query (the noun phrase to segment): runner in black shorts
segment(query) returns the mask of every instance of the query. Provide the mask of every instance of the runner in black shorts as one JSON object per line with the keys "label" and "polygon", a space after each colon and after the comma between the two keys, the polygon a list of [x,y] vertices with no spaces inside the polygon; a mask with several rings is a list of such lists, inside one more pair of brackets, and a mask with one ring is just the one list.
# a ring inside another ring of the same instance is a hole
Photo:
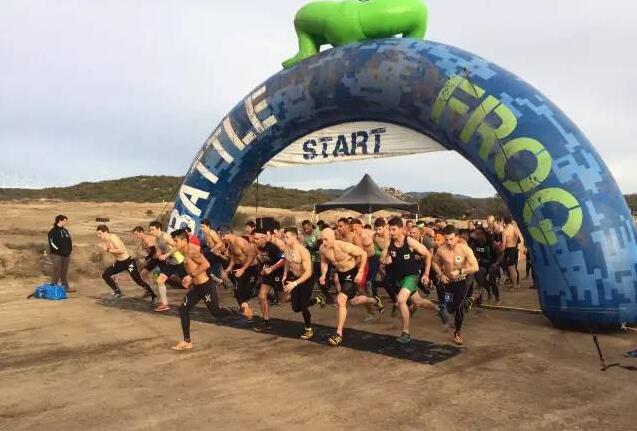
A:
{"label": "runner in black shorts", "polygon": [[248,302],[254,295],[255,285],[259,272],[258,263],[256,259],[257,253],[257,249],[255,245],[250,243],[243,238],[226,231],[221,236],[225,244],[230,258],[230,262],[228,267],[222,274],[224,278],[229,277],[235,287],[235,297],[238,303],[242,313],[247,320],[252,320],[253,314]]}
{"label": "runner in black shorts", "polygon": [[212,229],[210,221],[205,219],[200,222],[201,229],[206,247],[203,251],[204,255],[211,265],[209,273],[221,278],[222,271],[228,267],[229,259],[225,254],[225,246],[218,233]]}
{"label": "runner in black shorts", "polygon": [[[140,273],[145,282],[147,282],[150,286],[152,277],[150,276],[153,270],[159,265],[159,261],[156,259],[157,251],[155,246],[156,240],[154,236],[146,233],[142,226],[136,226],[132,232],[134,237],[140,240],[142,248],[147,254],[144,258],[144,263],[142,264]],[[147,291],[144,296],[149,296]]]}
{"label": "runner in black shorts", "polygon": [[479,270],[475,275],[475,279],[479,287],[486,290],[488,295],[488,300],[494,296],[496,305],[500,305],[500,298],[497,280],[499,269],[497,265],[495,252],[485,230],[482,226],[478,226],[474,231],[473,236],[474,239],[471,243],[471,247],[478,262],[479,266]]}
{"label": "runner in black shorts", "polygon": [[507,272],[511,281],[511,285],[514,291],[517,291],[519,287],[519,271],[517,267],[518,263],[518,245],[521,241],[521,236],[518,228],[513,222],[512,217],[508,216],[504,218],[505,227],[503,234],[503,241],[502,241],[504,249],[503,256],[503,265]]}
{"label": "runner in black shorts", "polygon": [[120,288],[112,277],[120,272],[127,271],[135,283],[145,289],[151,299],[151,305],[156,302],[157,297],[148,284],[144,281],[139,272],[135,261],[129,254],[124,244],[118,236],[110,233],[107,225],[99,225],[97,228],[97,236],[101,241],[97,245],[116,259],[113,265],[112,265],[103,272],[102,278],[113,291],[113,299],[118,300],[122,295]]}
{"label": "runner in black shorts", "polygon": [[269,331],[271,328],[269,314],[269,306],[268,295],[273,288],[278,288],[282,283],[285,261],[283,251],[273,243],[268,240],[267,231],[260,227],[253,231],[254,244],[257,246],[257,259],[261,265],[260,274],[260,284],[258,296],[260,305],[263,315],[263,322],[261,326],[255,328],[255,330],[262,331]]}
{"label": "runner in black shorts", "polygon": [[360,292],[360,286],[364,286],[365,280],[365,270],[367,259],[367,252],[359,247],[344,241],[336,240],[334,230],[327,228],[322,231],[321,260],[321,272],[320,283],[325,285],[329,262],[333,264],[336,269],[340,286],[340,291],[337,296],[338,312],[338,320],[336,334],[329,338],[329,343],[334,346],[339,346],[343,339],[343,331],[347,315],[347,304],[358,305],[370,304],[376,306],[381,313],[384,306],[379,297],[371,298],[361,294],[357,296],[357,292]]}
{"label": "runner in black shorts", "polygon": [[284,232],[286,249],[285,253],[284,286],[284,291],[291,294],[291,306],[293,311],[297,313],[301,311],[304,321],[305,329],[300,338],[308,340],[312,338],[314,334],[311,324],[311,315],[309,308],[316,304],[324,308],[325,300],[320,296],[312,299],[314,283],[312,272],[313,269],[310,252],[300,243],[298,236],[298,229],[293,228],[286,228]]}
{"label": "runner in black shorts", "polygon": [[445,243],[438,248],[432,264],[432,269],[436,272],[444,290],[444,300],[447,306],[447,312],[455,314],[455,323],[454,342],[459,345],[463,344],[463,340],[460,332],[461,330],[464,318],[464,300],[467,294],[468,286],[466,280],[467,276],[474,274],[479,270],[478,263],[471,249],[465,244],[459,243],[454,226],[449,225],[442,230]]}

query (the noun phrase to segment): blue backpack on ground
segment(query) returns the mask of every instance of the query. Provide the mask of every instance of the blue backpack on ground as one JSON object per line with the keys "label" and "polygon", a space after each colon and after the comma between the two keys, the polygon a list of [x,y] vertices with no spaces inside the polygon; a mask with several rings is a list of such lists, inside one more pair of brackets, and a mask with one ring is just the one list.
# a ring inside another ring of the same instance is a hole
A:
{"label": "blue backpack on ground", "polygon": [[33,297],[40,299],[58,300],[62,300],[67,298],[66,290],[63,286],[54,284],[47,283],[39,286],[35,289],[34,293],[26,297],[29,299]]}

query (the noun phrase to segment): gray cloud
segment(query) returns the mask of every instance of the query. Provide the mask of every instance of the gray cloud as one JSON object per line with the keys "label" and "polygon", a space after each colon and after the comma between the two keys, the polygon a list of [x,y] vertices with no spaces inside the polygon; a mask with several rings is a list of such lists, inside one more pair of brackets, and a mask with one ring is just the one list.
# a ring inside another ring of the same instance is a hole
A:
{"label": "gray cloud", "polygon": [[[271,2],[240,0],[233,2],[191,1],[62,1],[4,0],[0,12],[0,128],[0,186],[65,185],[83,181],[143,174],[183,174],[199,146],[225,114],[254,87],[280,69],[280,61],[296,51],[292,22],[294,13],[305,1],[279,0]],[[427,37],[475,52],[523,77],[559,105],[585,132],[610,167],[624,192],[637,192],[637,173],[632,167],[635,108],[632,100],[637,94],[634,73],[637,61],[631,50],[637,35],[632,20],[637,9],[633,2],[613,0],[612,7],[588,0],[486,1],[456,2],[429,0],[430,23]],[[338,187],[356,182],[364,172],[371,172],[382,185],[394,185],[406,190],[442,190],[482,196],[493,194],[493,189],[469,163],[453,153],[436,153],[398,159],[307,169],[268,170],[262,175],[262,182],[307,188],[317,185]],[[428,171],[427,166],[444,166],[454,176],[440,176],[438,172]],[[404,173],[405,167],[424,173],[416,178]]]}

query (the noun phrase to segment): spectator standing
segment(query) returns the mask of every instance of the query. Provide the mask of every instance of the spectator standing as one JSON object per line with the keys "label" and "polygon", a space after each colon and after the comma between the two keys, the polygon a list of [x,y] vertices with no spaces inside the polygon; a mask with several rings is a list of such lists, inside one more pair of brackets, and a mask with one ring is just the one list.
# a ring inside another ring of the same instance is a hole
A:
{"label": "spectator standing", "polygon": [[49,252],[53,267],[52,284],[60,283],[68,293],[73,293],[77,291],[69,287],[67,276],[70,260],[70,256],[72,252],[72,240],[69,232],[66,228],[69,219],[63,215],[57,215],[54,224],[48,234]]}

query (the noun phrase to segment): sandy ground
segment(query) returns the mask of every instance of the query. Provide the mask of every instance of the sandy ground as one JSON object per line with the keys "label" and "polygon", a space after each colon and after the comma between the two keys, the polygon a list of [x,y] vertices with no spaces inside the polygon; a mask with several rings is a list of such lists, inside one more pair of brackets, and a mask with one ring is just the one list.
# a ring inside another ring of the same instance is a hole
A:
{"label": "sandy ground", "polygon": [[[168,349],[181,336],[177,314],[153,315],[144,301],[135,298],[142,290],[123,280],[123,290],[130,296],[117,307],[104,305],[107,287],[98,280],[75,285],[81,291],[64,302],[24,299],[37,280],[0,281],[1,339],[0,364],[0,430],[170,429],[246,429],[265,430],[298,429],[497,430],[634,430],[637,412],[633,409],[637,374],[617,368],[602,372],[590,335],[554,330],[541,316],[489,310],[471,311],[465,324],[466,345],[459,349],[450,342],[451,332],[424,310],[415,315],[412,334],[416,341],[408,348],[398,347],[393,338],[400,332],[399,320],[386,314],[373,322],[362,323],[363,310],[352,311],[344,348],[331,348],[325,342],[335,322],[335,308],[314,309],[317,336],[313,343],[296,339],[303,326],[286,304],[273,309],[274,334],[255,333],[250,326],[234,320],[214,324],[203,308],[197,308],[192,328],[196,349],[180,354]],[[619,361],[630,364],[630,360],[619,357],[636,339],[620,334],[600,337],[609,362]],[[169,296],[175,305],[183,295],[182,290],[172,289]],[[232,304],[232,299],[224,292],[223,303]]]}
{"label": "sandy ground", "polygon": [[[114,230],[126,230],[153,217],[146,212],[160,213],[162,204],[31,203],[19,204],[0,204],[4,222],[0,234],[0,430],[143,430],[160,428],[286,430],[307,429],[480,430],[634,430],[637,416],[634,406],[637,373],[615,367],[603,373],[590,334],[556,330],[540,315],[494,310],[473,310],[466,319],[463,348],[451,344],[451,331],[424,310],[416,313],[412,327],[413,344],[405,349],[393,341],[400,331],[400,321],[387,313],[373,322],[363,323],[363,309],[351,311],[344,348],[330,348],[325,342],[335,323],[335,308],[313,309],[317,335],[311,343],[297,339],[302,329],[300,316],[291,312],[287,304],[273,309],[274,333],[261,335],[239,319],[214,323],[203,308],[196,309],[192,330],[196,348],[181,354],[169,349],[181,336],[178,314],[152,315],[146,302],[135,298],[142,292],[124,277],[119,278],[127,298],[115,307],[104,301],[109,288],[93,275],[109,262],[96,253],[94,242],[95,217],[109,216]],[[78,293],[61,302],[25,299],[35,285],[44,280],[46,258],[38,254],[53,216],[60,211],[69,215],[77,253],[71,268]],[[637,366],[637,361],[620,357],[637,343],[637,337],[629,334],[607,334],[599,337],[608,361]],[[503,292],[505,305],[536,308],[536,294],[525,285],[520,293]],[[169,289],[172,305],[178,304],[185,291]],[[223,292],[222,303],[234,304],[228,292]],[[136,244],[130,237],[124,237],[132,250]]]}

